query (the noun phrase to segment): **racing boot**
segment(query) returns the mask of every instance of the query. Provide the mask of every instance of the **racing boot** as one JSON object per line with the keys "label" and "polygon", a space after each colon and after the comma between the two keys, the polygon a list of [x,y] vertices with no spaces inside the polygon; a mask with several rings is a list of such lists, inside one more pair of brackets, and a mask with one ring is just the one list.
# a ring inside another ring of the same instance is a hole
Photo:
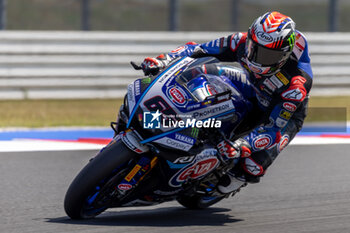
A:
{"label": "racing boot", "polygon": [[246,186],[246,182],[244,178],[238,177],[235,176],[229,173],[225,175],[220,179],[217,189],[220,192],[224,194],[230,193],[234,191],[237,191],[242,187]]}

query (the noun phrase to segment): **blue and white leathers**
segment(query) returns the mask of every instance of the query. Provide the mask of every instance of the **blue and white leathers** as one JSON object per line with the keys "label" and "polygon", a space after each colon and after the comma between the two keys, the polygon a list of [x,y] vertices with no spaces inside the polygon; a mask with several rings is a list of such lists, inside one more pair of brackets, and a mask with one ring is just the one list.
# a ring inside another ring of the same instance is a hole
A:
{"label": "blue and white leathers", "polygon": [[260,76],[250,70],[246,63],[246,45],[247,33],[236,33],[227,37],[223,37],[206,43],[201,44],[189,43],[169,53],[168,56],[172,58],[183,56],[191,56],[196,57],[209,56],[213,56],[221,61],[230,62],[237,62],[241,65],[242,69],[238,69],[231,66],[218,65],[202,66],[202,72],[212,74],[228,77],[234,85],[238,87],[243,94],[248,99],[255,99],[257,108],[261,109],[261,115],[256,120],[260,120],[261,124],[248,133],[244,138],[250,144],[253,154],[250,158],[243,162],[242,167],[246,177],[255,177],[263,175],[266,169],[277,156],[280,152],[294,137],[301,128],[306,114],[308,99],[313,77],[308,50],[308,44],[304,35],[296,30],[296,39],[294,48],[291,56],[278,72],[268,76]]}

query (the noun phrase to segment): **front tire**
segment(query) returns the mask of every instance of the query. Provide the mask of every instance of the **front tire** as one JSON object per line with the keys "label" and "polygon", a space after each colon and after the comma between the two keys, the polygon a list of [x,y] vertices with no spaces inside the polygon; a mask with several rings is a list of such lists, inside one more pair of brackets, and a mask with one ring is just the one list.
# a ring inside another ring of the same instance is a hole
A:
{"label": "front tire", "polygon": [[64,208],[68,216],[73,219],[93,218],[109,207],[107,206],[88,212],[84,207],[87,201],[87,198],[96,192],[96,187],[99,186],[100,182],[112,175],[114,170],[134,158],[136,154],[129,149],[120,141],[119,141],[109,145],[103,150],[83,168],[73,181],[67,191],[64,202]]}

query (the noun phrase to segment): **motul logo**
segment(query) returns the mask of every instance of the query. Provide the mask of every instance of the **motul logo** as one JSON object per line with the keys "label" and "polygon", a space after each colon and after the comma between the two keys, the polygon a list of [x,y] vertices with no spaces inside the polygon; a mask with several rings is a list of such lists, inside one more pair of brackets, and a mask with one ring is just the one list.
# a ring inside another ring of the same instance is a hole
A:
{"label": "motul logo", "polygon": [[173,100],[179,104],[184,104],[186,100],[185,96],[175,87],[174,87],[169,90],[169,93],[173,99]]}

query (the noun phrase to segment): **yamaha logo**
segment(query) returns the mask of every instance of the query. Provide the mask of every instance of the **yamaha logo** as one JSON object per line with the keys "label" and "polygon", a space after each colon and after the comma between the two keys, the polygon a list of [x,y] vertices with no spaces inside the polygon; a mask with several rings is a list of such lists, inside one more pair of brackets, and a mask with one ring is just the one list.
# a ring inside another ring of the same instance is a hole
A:
{"label": "yamaha logo", "polygon": [[273,40],[273,38],[269,35],[263,32],[258,32],[257,35],[258,38],[266,42],[272,42]]}

